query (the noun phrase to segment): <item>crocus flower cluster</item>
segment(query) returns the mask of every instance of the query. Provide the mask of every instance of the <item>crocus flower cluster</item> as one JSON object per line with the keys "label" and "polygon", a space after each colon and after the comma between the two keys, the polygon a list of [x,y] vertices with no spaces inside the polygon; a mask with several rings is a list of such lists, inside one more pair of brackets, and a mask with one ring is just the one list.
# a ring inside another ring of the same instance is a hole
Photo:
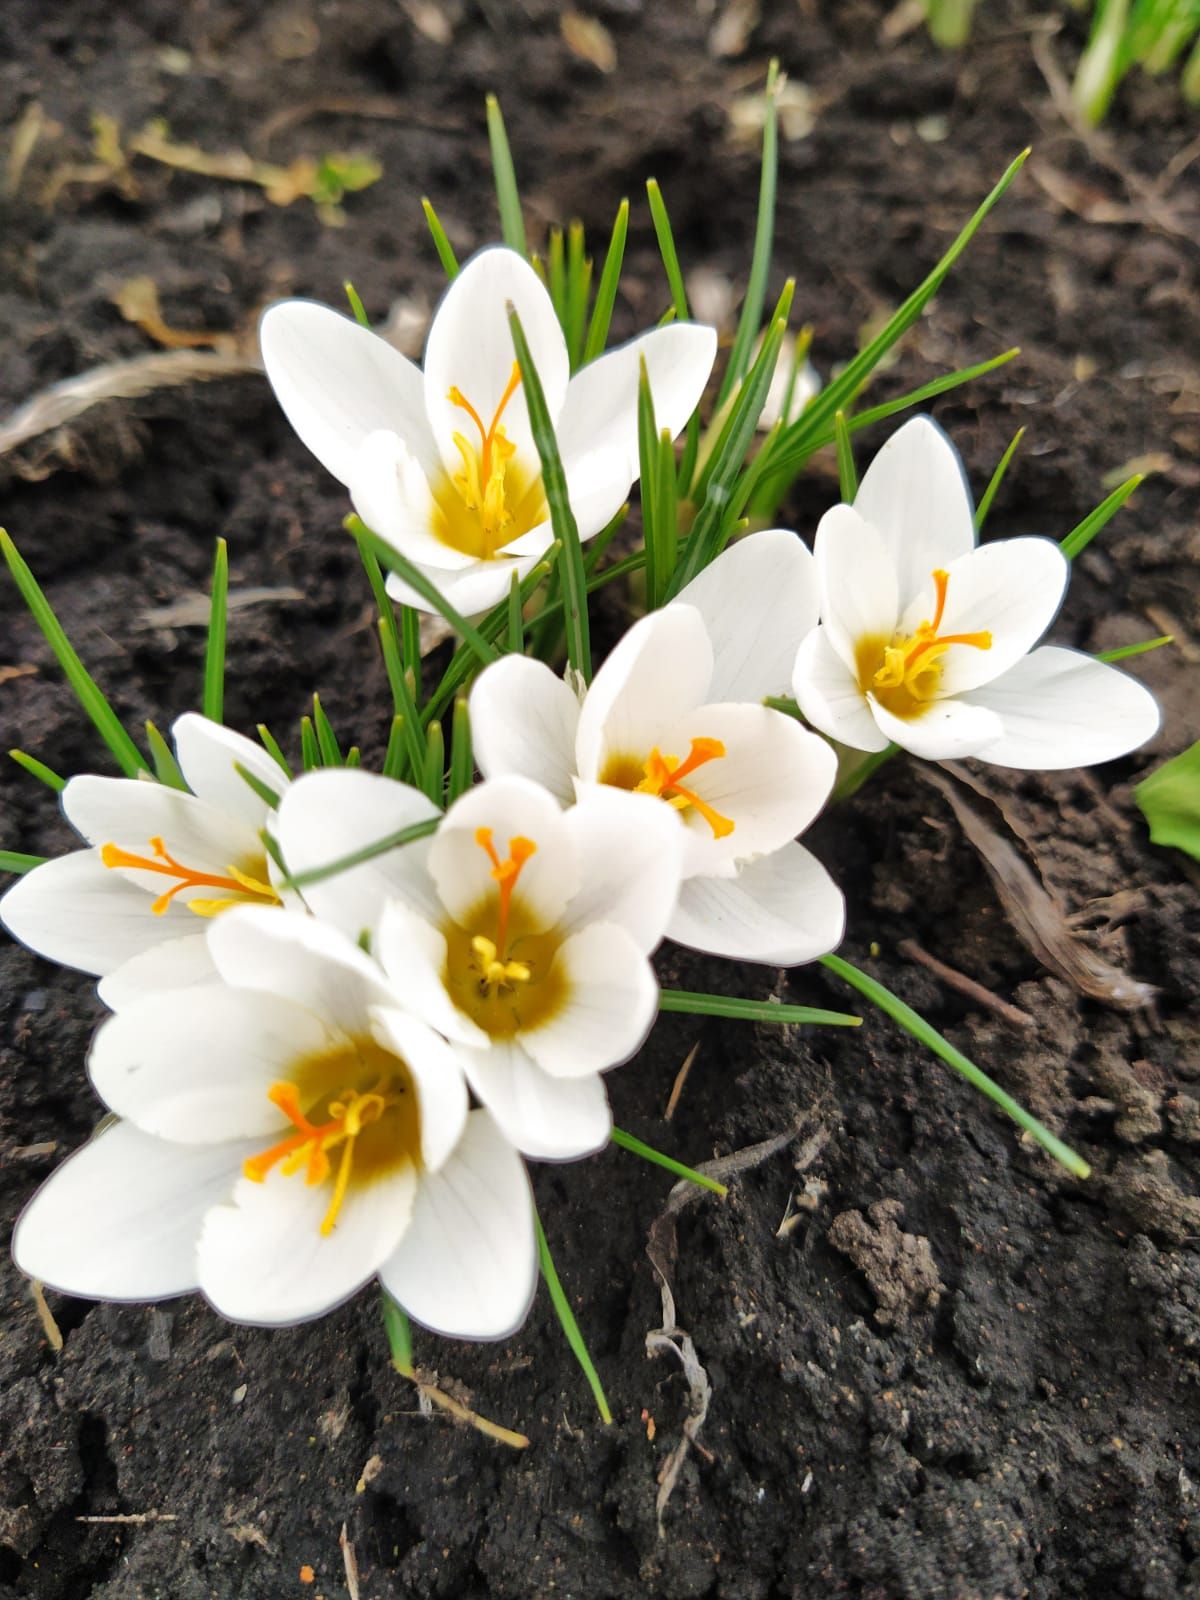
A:
{"label": "crocus flower cluster", "polygon": [[[800,839],[831,797],[841,754],[901,748],[926,759],[971,756],[1011,767],[1048,768],[1102,761],[1136,748],[1158,726],[1155,702],[1135,680],[1079,652],[1039,643],[1063,599],[1069,567],[1057,545],[1038,537],[977,544],[970,496],[954,447],[927,418],[915,418],[882,447],[854,498],[820,520],[813,552],[787,528],[740,538],[661,607],[633,622],[588,684],[520,651],[503,655],[474,678],[468,708],[479,781],[443,811],[423,789],[348,767],[290,777],[252,741],[189,713],[172,730],[185,790],[153,781],[80,776],[65,785],[61,805],[84,847],[29,871],[0,902],[9,932],[45,957],[94,975],[110,1016],[95,1035],[87,1071],[109,1118],[33,1199],[15,1231],[15,1258],[27,1273],[71,1294],[141,1301],[198,1290],[237,1322],[287,1324],[328,1311],[374,1278],[417,1321],[445,1335],[496,1339],[518,1327],[534,1293],[538,1253],[526,1160],[571,1161],[604,1147],[613,1129],[604,1074],[637,1055],[659,1009],[653,955],[664,937],[709,955],[779,967],[811,962],[839,945],[846,915],[838,885]],[[638,475],[638,377],[646,372],[658,425],[674,439],[699,406],[716,353],[712,330],[680,322],[656,329],[570,374],[566,345],[547,290],[522,257],[499,247],[481,252],[454,279],[433,322],[422,369],[367,329],[320,305],[295,300],[269,309],[261,327],[266,370],[295,432],[346,489],[361,519],[466,616],[501,601],[549,548],[553,529],[507,315],[517,309],[548,405],[581,540],[607,525]],[[414,608],[427,601],[393,575],[393,596]]]}

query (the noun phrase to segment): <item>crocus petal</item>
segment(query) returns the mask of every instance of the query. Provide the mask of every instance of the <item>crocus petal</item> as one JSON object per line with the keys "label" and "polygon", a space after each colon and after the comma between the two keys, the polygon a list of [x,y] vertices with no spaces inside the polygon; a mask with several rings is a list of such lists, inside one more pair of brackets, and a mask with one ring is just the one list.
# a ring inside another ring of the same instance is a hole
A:
{"label": "crocus petal", "polygon": [[445,1336],[478,1339],[502,1339],[517,1330],[531,1306],[537,1279],[537,1253],[533,1222],[533,1200],[524,1164],[485,1109],[471,1112],[460,1145],[437,1174],[422,1173],[411,1223],[396,1252],[380,1267],[380,1279],[387,1291],[422,1325]]}
{"label": "crocus petal", "polygon": [[223,981],[234,988],[260,991],[279,996],[314,1013],[350,1037],[371,1037],[370,1007],[387,1004],[393,998],[377,968],[358,947],[334,927],[303,914],[275,908],[239,908],[219,916],[208,929],[209,951]]}
{"label": "crocus petal", "polygon": [[24,874],[0,900],[0,919],[15,939],[54,962],[94,974],[106,974],[181,931],[191,934],[199,925],[196,917],[163,918],[152,915],[149,897],[121,874],[103,867],[98,851],[88,849],[52,859]]}
{"label": "crocus petal", "polygon": [[468,1114],[468,1097],[465,1079],[457,1056],[447,1043],[422,1023],[393,1008],[377,1008],[373,1013],[376,1041],[407,1064],[415,1086],[420,1114],[421,1157],[424,1174],[441,1171],[460,1141]]}
{"label": "crocus petal", "polygon": [[934,568],[947,568],[975,546],[974,514],[970,492],[958,453],[942,430],[928,417],[918,416],[905,423],[881,448],[864,474],[854,501],[854,509],[880,533],[897,580],[901,608],[924,588]]}
{"label": "crocus petal", "polygon": [[606,659],[584,699],[576,738],[576,771],[587,781],[602,780],[609,756],[643,762],[671,726],[706,699],[713,668],[712,647],[700,613],[690,606],[671,605],[640,620],[628,631]]}
{"label": "crocus petal", "polygon": [[[133,956],[101,979],[97,986],[97,996],[113,1012],[119,1012],[147,995],[166,990],[185,990],[195,985],[210,982],[216,977],[216,970],[208,950],[206,923],[196,918],[198,932],[164,941],[138,955]],[[142,895],[143,908],[148,904]]]}
{"label": "crocus petal", "polygon": [[678,593],[677,603],[692,605],[701,613],[712,644],[715,665],[707,698],[716,701],[756,701],[786,692],[800,643],[819,621],[819,596],[815,560],[797,535],[781,528],[754,533],[730,547]]}
{"label": "crocus petal", "polygon": [[667,430],[674,439],[682,430],[702,398],[715,359],[717,340],[714,328],[679,321],[644,334],[588,363],[570,381],[557,431],[559,447],[564,463],[597,448],[609,449],[636,465],[638,458],[638,394],[641,361],[645,361],[658,433]]}
{"label": "crocus petal", "polygon": [[428,567],[453,571],[473,567],[476,559],[435,536],[436,503],[422,467],[395,432],[378,431],[368,436],[361,446],[349,487],[356,512],[372,531],[411,561]]}
{"label": "crocus petal", "polygon": [[[330,770],[299,777],[283,796],[278,814],[277,835],[282,856],[293,876],[331,864],[373,842],[438,816],[438,808],[420,791],[375,774],[350,769]],[[364,930],[373,930],[387,900],[396,896],[436,921],[441,909],[426,868],[428,839],[421,839],[391,850],[350,869],[302,888],[304,899],[313,912],[357,941]]]}
{"label": "crocus petal", "polygon": [[803,642],[797,655],[792,684],[795,697],[802,713],[815,728],[841,743],[860,750],[875,752],[885,749],[889,740],[877,724],[868,698],[861,688],[856,674],[833,648],[827,630],[822,626],[813,630]]}
{"label": "crocus petal", "polygon": [[560,947],[552,964],[567,993],[563,1004],[538,1025],[521,1029],[521,1044],[543,1071],[557,1078],[583,1078],[610,1068],[630,1058],[644,1041],[657,1013],[658,987],[650,964],[630,935],[616,925],[595,923],[570,936]]}
{"label": "crocus petal", "polygon": [[[636,459],[611,449],[596,449],[564,462],[569,501],[581,541],[588,541],[606,527],[625,502],[637,474]],[[528,534],[524,539],[512,541],[505,549],[515,552],[527,548]]]}
{"label": "crocus petal", "polygon": [[276,794],[281,794],[289,779],[265,749],[247,738],[197,713],[187,713],[177,718],[171,730],[179,765],[191,791],[200,799],[257,831],[262,828],[270,812],[266,803],[235,769],[240,765]]}
{"label": "crocus petal", "polygon": [[519,774],[541,785],[565,805],[571,803],[575,740],[580,712],[579,700],[569,686],[544,663],[513,652],[484,669],[475,682],[468,701],[475,761],[486,779]]}
{"label": "crocus petal", "polygon": [[652,796],[629,793],[608,785],[579,785],[579,803],[567,812],[565,820],[582,872],[580,887],[564,912],[559,927],[567,933],[596,922],[613,923],[627,931],[639,949],[648,954],[660,943],[677,898],[683,859],[684,834],[671,808]]}
{"label": "crocus petal", "polygon": [[511,841],[518,838],[530,840],[536,847],[521,868],[513,898],[539,931],[553,926],[580,883],[580,870],[562,812],[553,797],[530,780],[514,776],[494,779],[467,792],[450,808],[429,850],[429,869],[447,913],[464,928],[483,902],[498,894],[491,854],[480,841],[485,829],[493,850],[502,862],[509,856]]}
{"label": "crocus petal", "polygon": [[901,609],[894,559],[881,534],[852,507],[838,504],[822,517],[814,543],[821,598],[821,619],[831,645],[850,671],[857,671],[857,651],[864,640],[878,641],[880,649],[894,634]]}
{"label": "crocus petal", "polygon": [[973,755],[1002,735],[1002,721],[995,712],[967,701],[949,698],[929,702],[919,717],[901,718],[888,711],[871,695],[869,699],[874,716],[885,739],[924,759],[938,760],[955,759]]}
{"label": "crocus petal", "polygon": [[[569,364],[565,340],[549,295],[532,268],[518,253],[500,246],[478,252],[457,274],[439,305],[430,330],[424,358],[426,410],[447,473],[461,472],[462,462],[452,436],[459,432],[476,448],[480,443],[475,425],[465,410],[449,398],[451,388],[457,388],[488,427],[510,382],[515,356],[509,320],[510,310],[517,312],[541,383],[552,423],[559,417],[567,391]],[[501,423],[520,457],[537,469],[523,386],[516,389],[505,407]]]}
{"label": "crocus petal", "polygon": [[[514,559],[498,557],[488,561],[480,561],[458,572],[422,565],[420,571],[438,590],[442,599],[461,615],[469,618],[476,617],[508,597],[514,574],[520,582],[525,579],[552,542],[551,524],[545,523],[518,542],[523,545],[536,541],[536,548]],[[439,609],[396,573],[391,571],[387,578],[387,593],[397,602],[428,613]]]}
{"label": "crocus petal", "polygon": [[373,430],[388,429],[399,433],[415,456],[431,467],[437,458],[424,406],[424,382],[420,370],[384,339],[322,304],[294,299],[270,307],[261,319],[259,335],[266,372],[280,404],[301,441],[342,485],[350,485],[360,444]]}
{"label": "crocus petal", "polygon": [[462,1059],[472,1090],[491,1112],[507,1140],[529,1157],[558,1161],[572,1160],[604,1147],[611,1133],[611,1115],[602,1078],[598,1075],[569,1079],[552,1077],[535,1064],[517,1041],[495,1042],[489,1050],[464,1052]]}
{"label": "crocus petal", "polygon": [[320,1233],[332,1199],[332,1183],[308,1184],[300,1172],[289,1176],[276,1166],[261,1183],[242,1177],[235,1185],[232,1205],[215,1205],[204,1219],[197,1252],[199,1288],[221,1314],[237,1322],[264,1325],[291,1324],[321,1315],[347,1299],[373,1277],[396,1248],[411,1218],[417,1187],[417,1170],[409,1164],[349,1190],[330,1235]]}
{"label": "crocus petal", "polygon": [[22,1213],[13,1237],[13,1254],[21,1271],[65,1293],[107,1301],[152,1300],[185,1293],[197,1287],[196,1243],[205,1213],[230,1192],[243,1159],[253,1151],[250,1144],[182,1148],[151,1137],[129,1125],[117,1122],[96,1136],[56,1170]]}
{"label": "crocus petal", "polygon": [[785,967],[809,961],[835,949],[844,936],[845,900],[827,871],[805,848],[794,842],[741,868],[736,878],[695,877],[685,882],[667,934],[673,941],[714,955]]}
{"label": "crocus petal", "polygon": [[998,679],[971,693],[967,700],[996,714],[1003,725],[999,737],[975,751],[977,757],[992,764],[1026,770],[1056,770],[1090,765],[1115,758],[1137,748],[1156,733],[1160,719],[1159,707],[1150,692],[1133,678],[1080,652],[1048,645],[1035,650]]}
{"label": "crocus petal", "polygon": [[487,1048],[488,1036],[453,1003],[444,982],[448,947],[444,935],[419,914],[395,900],[386,907],[381,918],[374,943],[375,954],[386,973],[397,1000],[412,1013],[447,1038],[476,1048]]}
{"label": "crocus petal", "polygon": [[314,1014],[276,995],[235,989],[216,983],[181,992],[151,995],[109,1019],[97,1032],[88,1059],[88,1070],[97,1092],[111,1109],[147,1134],[181,1144],[205,1144],[272,1134],[281,1125],[281,1113],[266,1095],[272,1084],[293,1077],[297,1063],[327,1050],[339,1037]]}
{"label": "crocus petal", "polygon": [[[987,632],[991,641],[987,649],[955,644],[939,660],[938,694],[954,696],[992,681],[1025,656],[1050,625],[1060,605],[1069,576],[1069,564],[1058,545],[1043,538],[1019,538],[983,545],[947,568],[946,605],[938,629],[939,637]],[[920,595],[911,603],[900,624],[901,634],[910,635],[920,623],[934,617],[935,589],[928,577]]]}

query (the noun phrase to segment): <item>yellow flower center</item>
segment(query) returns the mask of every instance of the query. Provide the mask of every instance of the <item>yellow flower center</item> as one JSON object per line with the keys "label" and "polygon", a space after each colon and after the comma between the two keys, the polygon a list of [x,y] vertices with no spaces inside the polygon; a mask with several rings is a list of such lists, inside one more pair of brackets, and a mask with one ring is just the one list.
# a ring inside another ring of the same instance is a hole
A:
{"label": "yellow flower center", "polygon": [[240,904],[280,904],[280,899],[269,882],[265,857],[251,863],[249,871],[230,864],[224,876],[205,873],[179,862],[167,851],[162,837],[152,837],[149,842],[154,856],[148,857],[131,853],[110,842],[101,847],[101,860],[106,868],[131,868],[175,878],[176,882],[153,902],[151,909],[155,915],[165,914],[177,894],[188,888],[207,887],[228,891],[223,896],[193,899],[187,902],[187,909],[200,916],[211,917]]}
{"label": "yellow flower center", "polygon": [[682,811],[692,808],[708,824],[715,839],[724,838],[734,832],[736,822],[720,813],[683,781],[703,765],[726,756],[726,748],[721,740],[699,737],[691,739],[689,755],[681,762],[674,756],[664,756],[656,746],[642,763],[634,757],[611,756],[605,766],[600,781],[613,786],[662,798],[673,808]]}
{"label": "yellow flower center", "polygon": [[514,362],[510,379],[488,425],[457,385],[450,388],[447,398],[466,413],[478,436],[478,441],[458,431],[452,437],[462,462],[458,472],[443,475],[432,486],[435,501],[434,534],[451,548],[483,560],[493,559],[504,547],[548,517],[541,477],[527,473],[514,460],[515,446],[505,433],[501,418],[521,382],[520,364]]}
{"label": "yellow flower center", "polygon": [[363,1185],[404,1165],[419,1165],[420,1136],[418,1100],[406,1064],[369,1039],[359,1039],[296,1065],[295,1078],[274,1083],[266,1093],[295,1130],[243,1164],[244,1177],[260,1184],[277,1165],[288,1178],[303,1171],[307,1185],[332,1184],[331,1197],[319,1230],[326,1238],[332,1233],[352,1183]]}
{"label": "yellow flower center", "polygon": [[880,703],[894,715],[910,718],[920,715],[936,694],[942,678],[942,658],[953,645],[985,650],[992,648],[992,635],[988,630],[959,634],[939,634],[948,594],[949,574],[942,568],[932,572],[936,593],[935,615],[931,621],[922,621],[912,635],[894,634],[890,641],[871,635],[860,640],[856,649],[857,674],[862,691],[873,693]]}

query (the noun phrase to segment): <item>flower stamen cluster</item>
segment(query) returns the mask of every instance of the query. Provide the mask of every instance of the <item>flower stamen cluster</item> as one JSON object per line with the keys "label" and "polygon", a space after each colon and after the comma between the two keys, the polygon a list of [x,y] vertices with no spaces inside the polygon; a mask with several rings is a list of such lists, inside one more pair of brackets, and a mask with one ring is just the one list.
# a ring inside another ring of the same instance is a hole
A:
{"label": "flower stamen cluster", "polygon": [[186,904],[189,911],[204,918],[218,915],[239,904],[279,904],[279,896],[265,878],[265,862],[261,870],[264,876],[256,876],[230,863],[225,876],[207,873],[185,865],[169,853],[161,836],[155,836],[148,840],[154,857],[148,857],[128,851],[111,842],[104,843],[100,852],[102,863],[108,869],[132,869],[175,877],[179,880],[152,903],[151,912],[159,917],[168,910],[176,895],[189,888],[206,887],[226,889],[231,892],[221,897],[189,900]]}
{"label": "flower stamen cluster", "polygon": [[706,763],[726,757],[725,743],[717,739],[697,737],[692,739],[689,755],[680,763],[675,756],[663,756],[657,746],[652,750],[644,765],[645,776],[636,786],[636,791],[664,798],[675,810],[694,808],[709,826],[715,839],[725,838],[734,832],[736,824],[732,819],[721,814],[692,789],[686,788],[681,781]]}

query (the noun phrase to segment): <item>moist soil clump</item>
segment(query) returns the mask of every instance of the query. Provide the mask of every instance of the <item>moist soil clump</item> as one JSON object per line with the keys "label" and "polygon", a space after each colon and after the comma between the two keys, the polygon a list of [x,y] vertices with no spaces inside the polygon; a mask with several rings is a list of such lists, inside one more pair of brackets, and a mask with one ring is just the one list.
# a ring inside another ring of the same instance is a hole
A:
{"label": "moist soil clump", "polygon": [[[886,4],[768,0],[760,9],[596,0],[618,64],[610,75],[572,50],[558,7],[540,1],[388,6],[368,0],[46,7],[13,0],[0,21],[0,124],[40,129],[4,200],[1,399],[13,408],[59,378],[155,347],[111,302],[130,278],[152,276],[170,328],[247,332],[260,305],[287,292],[338,303],[348,276],[378,322],[399,296],[417,321],[441,287],[417,201],[431,194],[461,257],[495,234],[481,97],[501,94],[533,234],[579,213],[599,249],[622,194],[635,201],[617,334],[654,322],[669,302],[641,194],[646,176],[660,179],[697,304],[706,313],[749,266],[758,152],[730,120],[775,54],[809,99],[782,145],[774,290],[789,273],[826,370],[919,281],[1014,153],[1033,142],[1032,162],[872,391],[883,398],[1019,342],[1022,359],[937,405],[980,490],[1017,426],[1030,428],[988,532],[1064,534],[1137,462],[1155,473],[1078,568],[1055,638],[1094,651],[1171,631],[1178,644],[1134,664],[1164,701],[1165,730],[1153,746],[1100,772],[1025,776],[973,768],[959,794],[1016,848],[1054,900],[1065,936],[1157,992],[1149,1005],[1098,997],[1029,952],[946,796],[900,759],[819,825],[811,841],[850,899],[849,955],[903,995],[1088,1157],[1092,1180],[1071,1180],[966,1086],[874,1012],[856,1033],[666,1017],[640,1058],[608,1079],[617,1123],[692,1162],[750,1151],[724,1202],[698,1197],[672,1218],[668,1302],[645,1250],[670,1188],[665,1175],[614,1149],[574,1169],[538,1168],[537,1201],[617,1418],[603,1428],[544,1297],[519,1335],[498,1347],[416,1341],[442,1389],[532,1440],[522,1453],[422,1409],[416,1389],[393,1372],[371,1292],[322,1322],[275,1332],[228,1326],[195,1297],[150,1309],[47,1298],[65,1343],[56,1354],[7,1249],[7,1230],[34,1189],[97,1120],[82,1064],[100,1010],[87,983],[7,944],[0,948],[0,1440],[0,1595],[5,1600],[261,1600],[358,1595],[776,1600],[815,1593],[903,1600],[1200,1595],[1197,1010],[1200,904],[1182,858],[1151,848],[1129,792],[1138,775],[1197,736],[1200,200],[1187,151],[1197,129],[1168,82],[1131,81],[1103,133],[1084,144],[1055,112],[1045,73],[1066,45],[1017,0],[982,7],[975,43],[960,59],[938,55],[921,32],[881,45]],[[388,693],[341,495],[294,439],[258,374],[113,402],[3,457],[6,521],[86,660],[130,725],[170,719],[198,702],[205,613],[162,610],[205,589],[215,535],[228,538],[233,592],[271,591],[231,613],[227,720],[247,732],[264,716],[282,738],[317,688],[338,732],[380,758]],[[137,162],[129,172],[57,183],[64,165],[87,166],[93,113],[135,130],[161,115],[176,140],[286,165],[296,154],[367,150],[386,173],[328,228],[305,200],[281,209],[256,189]],[[11,585],[3,585],[3,737],[68,773],[109,767]],[[852,997],[826,972],[730,968],[666,949],[664,981],[846,1008]],[[0,795],[4,846],[51,854],[71,845],[49,793],[11,767]],[[819,460],[794,493],[784,519],[808,536],[837,491],[831,463]],[[911,954],[915,948],[968,975],[1025,1019],[961,994]],[[609,590],[598,640],[615,638],[625,603]],[[697,1051],[671,1122],[662,1115],[679,1066]]]}

